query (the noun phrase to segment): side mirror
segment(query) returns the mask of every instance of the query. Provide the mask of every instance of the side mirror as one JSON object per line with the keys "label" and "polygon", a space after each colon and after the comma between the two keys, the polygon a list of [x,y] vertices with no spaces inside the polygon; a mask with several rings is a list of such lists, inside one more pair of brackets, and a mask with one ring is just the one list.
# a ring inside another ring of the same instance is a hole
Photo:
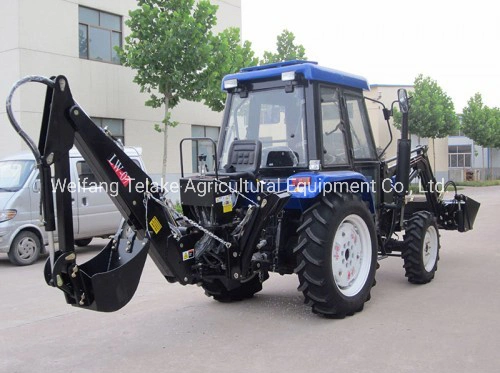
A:
{"label": "side mirror", "polygon": [[408,113],[409,109],[409,106],[407,93],[406,89],[398,89],[398,97],[399,105],[401,113]]}

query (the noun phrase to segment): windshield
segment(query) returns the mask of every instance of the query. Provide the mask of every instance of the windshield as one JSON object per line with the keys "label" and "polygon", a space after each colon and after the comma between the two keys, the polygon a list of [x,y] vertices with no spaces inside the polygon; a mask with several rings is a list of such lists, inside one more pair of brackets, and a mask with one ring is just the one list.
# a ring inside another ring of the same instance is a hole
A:
{"label": "windshield", "polygon": [[35,162],[31,160],[8,160],[6,161],[0,161],[0,192],[13,192],[17,191],[22,188],[34,167]]}
{"label": "windshield", "polygon": [[305,112],[304,89],[300,87],[295,87],[294,91],[287,93],[283,87],[274,89],[248,92],[248,96],[243,98],[238,94],[232,94],[229,121],[225,129],[223,148],[220,163],[221,167],[226,166],[228,159],[228,154],[231,144],[235,140],[258,140],[262,143],[261,168],[274,167],[301,167],[307,165],[306,152],[307,144],[305,130]]}

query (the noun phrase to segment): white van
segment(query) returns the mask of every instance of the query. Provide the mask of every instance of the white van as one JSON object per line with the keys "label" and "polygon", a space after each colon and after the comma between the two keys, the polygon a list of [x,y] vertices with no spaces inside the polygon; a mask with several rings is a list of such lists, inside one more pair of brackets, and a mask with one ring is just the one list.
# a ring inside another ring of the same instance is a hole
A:
{"label": "white van", "polygon": [[[11,263],[18,265],[28,265],[34,263],[45,249],[47,243],[47,235],[41,223],[40,216],[40,185],[37,168],[32,153],[26,152],[0,160],[0,253],[7,253]],[[71,180],[78,180],[78,186],[72,191],[73,209],[73,220],[75,244],[79,246],[85,246],[89,244],[93,237],[107,237],[115,233],[120,222],[121,216],[102,186],[95,182],[95,177],[86,162],[76,149],[71,149],[70,154]],[[142,148],[125,147],[124,151],[131,158],[144,170],[144,165],[141,158]],[[57,243],[57,231],[54,236]]]}

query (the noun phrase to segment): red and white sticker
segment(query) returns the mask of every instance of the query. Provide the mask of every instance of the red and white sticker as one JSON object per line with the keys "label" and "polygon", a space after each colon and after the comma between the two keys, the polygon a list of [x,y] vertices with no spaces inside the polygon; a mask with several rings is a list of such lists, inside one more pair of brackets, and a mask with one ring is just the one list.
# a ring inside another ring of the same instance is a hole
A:
{"label": "red and white sticker", "polygon": [[125,170],[121,162],[116,155],[117,154],[113,154],[107,161],[119,179],[123,186],[127,187],[129,184],[131,180],[130,176],[128,174]]}

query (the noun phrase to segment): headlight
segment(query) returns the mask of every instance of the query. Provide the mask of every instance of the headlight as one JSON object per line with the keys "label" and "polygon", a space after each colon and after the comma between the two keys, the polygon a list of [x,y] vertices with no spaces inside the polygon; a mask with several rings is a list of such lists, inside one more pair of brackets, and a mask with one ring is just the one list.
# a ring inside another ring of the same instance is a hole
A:
{"label": "headlight", "polygon": [[229,80],[225,80],[223,84],[224,84],[224,89],[228,89],[235,88],[238,86],[238,80],[236,79],[227,79]]}
{"label": "headlight", "polygon": [[13,219],[16,216],[17,212],[16,210],[4,210],[0,211],[0,223],[6,221]]}

